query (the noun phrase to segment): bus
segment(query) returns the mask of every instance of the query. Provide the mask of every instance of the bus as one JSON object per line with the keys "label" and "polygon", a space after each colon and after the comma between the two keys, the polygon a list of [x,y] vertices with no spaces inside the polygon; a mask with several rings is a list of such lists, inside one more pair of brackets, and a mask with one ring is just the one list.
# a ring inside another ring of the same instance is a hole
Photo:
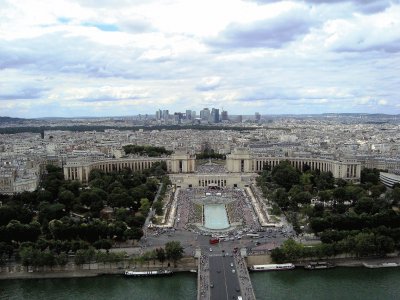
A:
{"label": "bus", "polygon": [[260,237],[260,235],[259,234],[249,233],[246,235],[251,238],[256,239]]}
{"label": "bus", "polygon": [[212,238],[209,240],[210,244],[215,244],[219,243],[219,239],[217,238]]}

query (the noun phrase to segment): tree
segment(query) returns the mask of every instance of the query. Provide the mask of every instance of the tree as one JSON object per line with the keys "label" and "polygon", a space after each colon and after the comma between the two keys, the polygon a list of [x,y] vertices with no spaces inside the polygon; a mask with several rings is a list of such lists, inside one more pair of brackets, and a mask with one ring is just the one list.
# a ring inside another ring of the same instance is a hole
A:
{"label": "tree", "polygon": [[80,249],[76,251],[74,260],[75,264],[79,266],[83,265],[86,261],[86,251],[82,249]]}
{"label": "tree", "polygon": [[273,196],[274,201],[283,209],[287,209],[289,207],[290,203],[288,196],[288,194],[284,188],[279,188],[274,191]]}
{"label": "tree", "polygon": [[320,201],[325,202],[327,202],[331,200],[332,199],[332,195],[331,191],[327,190],[323,190],[325,191],[320,191],[318,194],[318,195],[320,199]]}
{"label": "tree", "polygon": [[312,195],[308,192],[301,192],[296,194],[295,194],[291,200],[296,203],[299,204],[310,204],[312,197]]}
{"label": "tree", "polygon": [[316,186],[318,190],[324,190],[333,188],[334,182],[334,178],[332,172],[328,171],[330,172],[321,172],[319,175],[315,176],[314,181]]}
{"label": "tree", "polygon": [[386,191],[386,189],[385,185],[381,184],[377,184],[379,185],[373,185],[370,189],[371,195],[373,198],[377,198]]}
{"label": "tree", "polygon": [[60,266],[65,266],[68,262],[68,255],[67,257],[66,253],[60,253],[55,259],[56,263]]}
{"label": "tree", "polygon": [[365,169],[361,170],[360,181],[362,183],[371,183],[375,185],[379,183],[379,179],[380,171],[374,168],[374,169],[363,168]]}
{"label": "tree", "polygon": [[64,190],[59,193],[59,201],[60,203],[65,205],[65,207],[69,210],[71,209],[74,203],[75,197],[74,193],[68,190]]}
{"label": "tree", "polygon": [[288,161],[286,161],[282,162],[273,168],[272,173],[271,172],[273,181],[288,190],[294,185],[299,183],[300,179],[300,175],[298,171],[293,167],[291,165]]}
{"label": "tree", "polygon": [[368,213],[368,214],[372,212],[374,205],[374,201],[372,198],[368,197],[362,197],[356,204],[354,208],[354,211],[359,214],[364,213]]}
{"label": "tree", "polygon": [[292,262],[297,260],[302,257],[303,253],[303,247],[301,244],[297,243],[292,239],[289,239],[284,242],[280,248],[276,248],[272,251],[271,256],[275,262],[279,263],[286,262]]}
{"label": "tree", "polygon": [[22,265],[27,267],[35,265],[37,260],[37,250],[36,250],[31,247],[24,247],[19,250],[19,255],[21,259]]}
{"label": "tree", "polygon": [[179,241],[173,241],[165,243],[165,247],[166,257],[174,262],[174,265],[176,265],[176,262],[183,257],[184,250]]}
{"label": "tree", "polygon": [[156,201],[153,205],[154,208],[157,215],[162,215],[163,213],[163,206],[161,201]]}
{"label": "tree", "polygon": [[133,239],[138,240],[143,236],[143,232],[141,228],[136,227],[132,227],[132,228],[125,230],[124,234],[125,238],[129,239]]}
{"label": "tree", "polygon": [[342,187],[337,187],[339,188],[334,189],[332,193],[333,198],[338,202],[342,202],[341,203],[345,201],[347,197],[346,189]]}
{"label": "tree", "polygon": [[360,256],[366,256],[374,254],[377,250],[375,244],[375,238],[373,233],[360,233],[355,236],[355,252]]}
{"label": "tree", "polygon": [[391,192],[390,197],[392,200],[394,205],[398,205],[400,202],[400,187],[398,187],[394,188]]}
{"label": "tree", "polygon": [[166,254],[164,248],[156,248],[155,250],[157,258],[162,264],[163,267],[163,264],[166,259]]}
{"label": "tree", "polygon": [[143,216],[146,216],[148,213],[150,209],[151,205],[148,199],[146,198],[142,198],[140,201],[140,207],[139,209]]}

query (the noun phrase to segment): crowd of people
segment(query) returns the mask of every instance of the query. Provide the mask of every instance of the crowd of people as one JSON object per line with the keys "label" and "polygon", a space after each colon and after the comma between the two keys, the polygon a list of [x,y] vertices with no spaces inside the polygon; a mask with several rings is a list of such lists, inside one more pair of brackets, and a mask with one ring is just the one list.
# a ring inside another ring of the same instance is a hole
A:
{"label": "crowd of people", "polygon": [[243,258],[239,253],[235,253],[234,257],[236,266],[237,268],[237,272],[241,288],[241,292],[243,299],[251,299],[249,300],[255,299],[255,297],[250,278],[247,268],[247,266]]}
{"label": "crowd of people", "polygon": [[202,224],[204,219],[202,205],[206,204],[215,203],[225,204],[227,209],[228,218],[230,223],[236,223],[244,226],[240,229],[244,232],[251,232],[261,230],[261,227],[251,204],[251,202],[244,190],[237,188],[224,188],[216,190],[207,187],[203,188],[196,188],[180,189],[178,193],[177,212],[175,222],[175,229],[195,230],[193,223]]}
{"label": "crowd of people", "polygon": [[202,254],[200,257],[199,268],[199,275],[200,279],[199,286],[200,299],[210,299],[209,282],[209,257]]}
{"label": "crowd of people", "polygon": [[175,224],[175,227],[179,229],[184,229],[188,230],[191,223],[202,223],[202,215],[201,211],[196,210],[196,204],[193,200],[196,198],[194,189],[181,189],[178,196],[177,207],[177,216]]}
{"label": "crowd of people", "polygon": [[209,162],[210,163],[208,163],[198,166],[196,172],[199,173],[203,173],[207,174],[212,173],[226,173],[227,171],[224,165],[221,165]]}
{"label": "crowd of people", "polygon": [[257,231],[261,229],[261,227],[256,216],[248,198],[248,197],[244,191],[240,189],[232,189],[231,193],[232,197],[235,201],[230,203],[227,205],[228,215],[231,223],[236,222],[241,222],[245,227],[249,231]]}

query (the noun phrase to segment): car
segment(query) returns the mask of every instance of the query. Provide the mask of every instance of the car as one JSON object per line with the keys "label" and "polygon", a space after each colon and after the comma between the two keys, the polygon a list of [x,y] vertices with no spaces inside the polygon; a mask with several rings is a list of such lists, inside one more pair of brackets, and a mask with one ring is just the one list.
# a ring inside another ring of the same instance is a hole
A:
{"label": "car", "polygon": [[213,282],[212,284],[211,282],[210,287],[213,288],[214,286]]}
{"label": "car", "polygon": [[231,265],[231,267],[235,266],[232,264],[234,263],[229,264]]}
{"label": "car", "polygon": [[211,253],[213,251],[211,247],[209,250]]}
{"label": "car", "polygon": [[236,272],[235,269],[232,269],[232,273],[235,273]]}

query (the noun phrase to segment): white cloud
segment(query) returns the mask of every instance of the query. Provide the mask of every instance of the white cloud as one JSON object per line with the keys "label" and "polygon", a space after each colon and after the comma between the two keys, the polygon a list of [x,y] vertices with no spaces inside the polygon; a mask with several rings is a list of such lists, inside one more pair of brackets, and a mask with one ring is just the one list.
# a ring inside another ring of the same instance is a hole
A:
{"label": "white cloud", "polygon": [[190,109],[199,110],[206,106],[224,107],[231,113],[252,114],[255,108],[261,113],[280,113],[283,109],[288,113],[335,112],[376,112],[399,113],[400,59],[400,5],[395,1],[370,0],[363,5],[354,0],[255,1],[235,0],[156,0],[144,1],[78,0],[0,1],[0,114],[24,117],[52,115],[60,116],[109,115],[152,113],[156,107],[172,110]]}
{"label": "white cloud", "polygon": [[388,103],[388,101],[384,99],[380,99],[378,102],[379,105],[387,105]]}

